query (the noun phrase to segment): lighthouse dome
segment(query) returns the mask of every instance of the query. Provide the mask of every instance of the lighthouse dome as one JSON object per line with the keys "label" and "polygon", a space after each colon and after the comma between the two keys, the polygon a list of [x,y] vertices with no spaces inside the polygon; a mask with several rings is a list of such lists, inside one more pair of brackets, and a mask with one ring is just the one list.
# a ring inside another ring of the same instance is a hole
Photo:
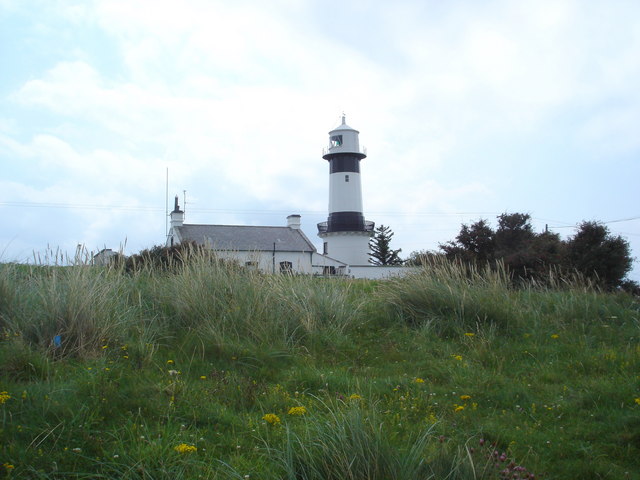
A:
{"label": "lighthouse dome", "polygon": [[359,142],[359,132],[353,128],[346,124],[345,117],[343,114],[342,119],[342,123],[336,128],[329,132],[330,142],[329,147],[325,150],[323,158],[327,159],[331,158],[334,154],[343,153],[351,153],[355,154],[360,158],[365,158],[366,154],[360,149]]}
{"label": "lighthouse dome", "polygon": [[330,133],[339,131],[340,130],[349,130],[353,131],[357,134],[360,132],[356,130],[345,123],[345,116],[342,116],[342,123],[331,132]]}

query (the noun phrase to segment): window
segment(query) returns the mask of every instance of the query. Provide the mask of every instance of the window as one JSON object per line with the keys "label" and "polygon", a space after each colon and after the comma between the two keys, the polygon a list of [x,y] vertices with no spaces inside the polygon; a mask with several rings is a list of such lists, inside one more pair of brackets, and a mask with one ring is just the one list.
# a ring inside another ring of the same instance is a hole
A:
{"label": "window", "polygon": [[336,270],[335,266],[324,266],[323,269],[323,275],[327,276],[328,275],[336,275]]}
{"label": "window", "polygon": [[349,182],[349,175],[345,175],[345,182]]}
{"label": "window", "polygon": [[292,262],[287,261],[283,261],[279,263],[280,267],[280,273],[285,274],[289,274],[289,275],[293,273]]}
{"label": "window", "polygon": [[328,253],[328,242],[323,242],[323,255],[327,255]]}
{"label": "window", "polygon": [[331,139],[331,147],[337,147],[341,146],[343,141],[342,138],[343,138],[342,135],[334,135],[336,136],[331,136],[330,141]]}

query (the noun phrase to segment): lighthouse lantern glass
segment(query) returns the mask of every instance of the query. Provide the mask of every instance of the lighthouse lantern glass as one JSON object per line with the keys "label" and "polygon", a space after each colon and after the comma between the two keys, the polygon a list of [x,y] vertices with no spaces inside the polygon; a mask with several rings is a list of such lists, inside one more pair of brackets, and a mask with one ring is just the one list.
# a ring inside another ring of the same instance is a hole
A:
{"label": "lighthouse lantern glass", "polygon": [[334,135],[336,136],[331,136],[331,147],[337,147],[341,146],[343,142],[342,137],[342,135]]}

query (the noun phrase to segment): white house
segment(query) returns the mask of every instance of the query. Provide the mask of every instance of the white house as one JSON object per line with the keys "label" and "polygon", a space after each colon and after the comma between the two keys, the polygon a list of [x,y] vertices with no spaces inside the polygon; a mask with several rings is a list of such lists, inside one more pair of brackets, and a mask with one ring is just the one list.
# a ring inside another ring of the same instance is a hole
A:
{"label": "white house", "polygon": [[205,225],[201,224],[183,224],[184,214],[180,209],[177,196],[174,209],[171,213],[171,227],[167,240],[167,246],[175,245],[184,242],[192,242],[212,249],[223,258],[232,259],[248,267],[271,273],[291,273],[345,275],[347,265],[327,256],[319,255],[315,247],[300,228],[301,215],[288,215],[286,226]]}
{"label": "white house", "polygon": [[94,255],[91,259],[91,264],[96,265],[102,265],[100,266],[108,265],[112,262],[114,258],[119,254],[111,249],[104,248]]}

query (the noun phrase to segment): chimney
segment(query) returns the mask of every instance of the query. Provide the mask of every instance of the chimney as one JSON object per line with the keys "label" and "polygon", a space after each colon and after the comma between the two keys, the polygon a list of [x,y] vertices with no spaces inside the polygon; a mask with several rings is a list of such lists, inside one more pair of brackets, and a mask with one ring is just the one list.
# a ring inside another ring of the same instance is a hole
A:
{"label": "chimney", "polygon": [[301,216],[297,214],[292,214],[287,217],[287,226],[292,229],[299,230],[301,227]]}
{"label": "chimney", "polygon": [[180,227],[183,225],[184,219],[184,212],[179,208],[178,201],[178,197],[176,194],[175,201],[174,209],[170,215],[170,222],[171,228]]}

